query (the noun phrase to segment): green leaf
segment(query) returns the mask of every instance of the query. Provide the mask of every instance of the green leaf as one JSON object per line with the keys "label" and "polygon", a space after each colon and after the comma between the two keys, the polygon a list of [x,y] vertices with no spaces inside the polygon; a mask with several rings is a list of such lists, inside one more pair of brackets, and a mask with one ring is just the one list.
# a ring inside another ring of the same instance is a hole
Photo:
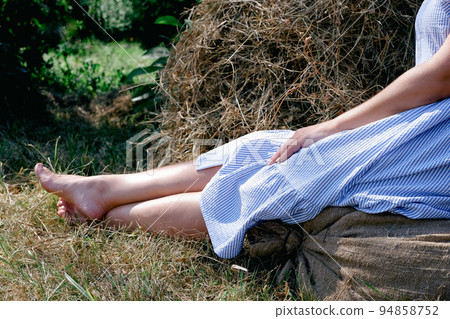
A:
{"label": "green leaf", "polygon": [[166,57],[161,57],[154,61],[151,65],[152,66],[156,67],[160,67],[164,68],[167,63],[168,57],[169,56],[164,56]]}
{"label": "green leaf", "polygon": [[169,25],[178,27],[182,27],[182,23],[179,22],[174,16],[168,15],[167,16],[163,16],[156,19],[155,24]]}
{"label": "green leaf", "polygon": [[131,81],[134,77],[146,74],[148,75],[151,73],[162,69],[165,66],[157,65],[152,65],[147,67],[141,68],[137,68],[133,70],[129,73],[127,77],[127,81]]}
{"label": "green leaf", "polygon": [[65,276],[68,282],[80,292],[84,296],[89,300],[91,301],[95,301],[95,298],[86,290],[74,280],[71,276],[66,273],[65,272]]}

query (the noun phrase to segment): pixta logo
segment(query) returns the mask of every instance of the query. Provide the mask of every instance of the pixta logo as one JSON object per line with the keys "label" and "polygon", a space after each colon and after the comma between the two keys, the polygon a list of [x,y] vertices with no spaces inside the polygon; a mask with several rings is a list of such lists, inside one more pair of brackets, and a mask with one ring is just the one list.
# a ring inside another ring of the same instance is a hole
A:
{"label": "pixta logo", "polygon": [[[138,172],[147,171],[150,175],[154,169],[165,165],[172,162],[173,156],[177,150],[172,150],[171,145],[177,145],[177,143],[172,143],[172,138],[163,135],[159,132],[148,129],[144,129],[126,141],[126,163],[127,167],[134,168]],[[222,146],[222,140],[218,139],[193,139],[190,144],[192,144],[192,150],[185,160],[187,161],[191,160],[194,161],[198,158],[202,151],[208,148]],[[209,156],[208,161],[214,160],[214,156]],[[155,162],[156,154],[158,154],[158,163]]]}
{"label": "pixta logo", "polygon": [[[126,141],[126,163],[127,167],[135,168],[136,172],[151,171],[155,166],[154,159],[156,150],[169,142],[171,138],[163,137],[161,133],[156,131],[152,131],[148,128],[143,130]],[[166,153],[162,161],[165,162],[170,158],[170,148],[166,148]],[[158,163],[161,165],[155,165],[158,166],[164,165],[162,163]]]}

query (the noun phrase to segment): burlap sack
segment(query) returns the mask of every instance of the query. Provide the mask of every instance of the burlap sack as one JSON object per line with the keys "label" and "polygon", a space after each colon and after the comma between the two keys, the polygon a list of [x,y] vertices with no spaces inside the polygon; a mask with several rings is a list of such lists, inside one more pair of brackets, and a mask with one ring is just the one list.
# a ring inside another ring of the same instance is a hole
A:
{"label": "burlap sack", "polygon": [[275,258],[279,263],[285,255],[284,264],[278,278],[282,279],[289,269],[295,270],[298,292],[302,297],[326,300],[450,300],[450,220],[413,220],[393,214],[367,214],[351,208],[333,208],[326,209],[314,219],[299,226],[283,225],[278,222],[266,222],[248,232],[249,254],[255,258]]}

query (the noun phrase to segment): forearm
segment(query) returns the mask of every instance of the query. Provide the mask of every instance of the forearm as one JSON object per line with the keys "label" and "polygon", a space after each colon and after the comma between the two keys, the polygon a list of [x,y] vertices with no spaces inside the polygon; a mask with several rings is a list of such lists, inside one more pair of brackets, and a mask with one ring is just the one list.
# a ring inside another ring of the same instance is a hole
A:
{"label": "forearm", "polygon": [[450,34],[441,49],[427,62],[413,68],[406,72],[382,91],[366,102],[346,112],[332,120],[318,124],[298,129],[288,141],[284,143],[268,162],[268,164],[272,164],[284,161],[301,148],[306,147],[328,136],[341,131],[353,129],[389,116],[417,107],[432,103],[450,96]]}
{"label": "forearm", "polygon": [[[379,93],[369,100],[328,122],[334,132],[353,129],[389,116],[417,107],[429,104],[450,96],[450,80],[448,48],[447,51],[443,50],[429,61],[413,68],[406,72],[387,87]],[[447,48],[450,47],[450,40],[447,39]]]}

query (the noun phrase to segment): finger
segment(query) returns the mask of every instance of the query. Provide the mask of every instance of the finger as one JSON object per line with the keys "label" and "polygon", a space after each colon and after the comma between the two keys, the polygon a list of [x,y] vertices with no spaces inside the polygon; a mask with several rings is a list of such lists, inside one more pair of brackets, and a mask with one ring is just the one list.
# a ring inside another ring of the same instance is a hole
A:
{"label": "finger", "polygon": [[279,163],[283,161],[283,157],[284,159],[288,150],[288,145],[284,144],[285,145],[282,145],[280,149],[279,149],[274,157],[273,163]]}
{"label": "finger", "polygon": [[286,155],[285,155],[292,143],[293,142],[289,140],[285,142],[275,154],[273,157],[273,159],[270,164],[279,163],[283,161],[287,158]]}
{"label": "finger", "polygon": [[270,163],[270,164],[279,163],[280,161],[280,157],[281,157],[284,152],[285,154],[288,144],[286,143],[284,143],[272,157]]}
{"label": "finger", "polygon": [[277,161],[277,163],[281,163],[287,160],[287,159],[290,155],[289,152],[289,148],[286,148],[286,149],[280,156]]}
{"label": "finger", "polygon": [[270,160],[266,163],[269,165],[271,165],[277,162],[278,158],[279,158],[281,153],[279,152],[281,151],[283,146],[269,159]]}
{"label": "finger", "polygon": [[285,152],[283,152],[278,160],[279,164],[280,163],[285,161],[295,153],[301,148],[299,145],[298,145],[291,144],[287,146]]}
{"label": "finger", "polygon": [[300,144],[297,138],[292,138],[288,140],[280,147],[280,148],[272,157],[269,161],[268,164],[270,165],[276,163],[280,163],[284,161],[288,158],[294,153],[300,149]]}

